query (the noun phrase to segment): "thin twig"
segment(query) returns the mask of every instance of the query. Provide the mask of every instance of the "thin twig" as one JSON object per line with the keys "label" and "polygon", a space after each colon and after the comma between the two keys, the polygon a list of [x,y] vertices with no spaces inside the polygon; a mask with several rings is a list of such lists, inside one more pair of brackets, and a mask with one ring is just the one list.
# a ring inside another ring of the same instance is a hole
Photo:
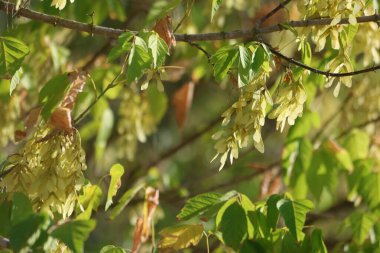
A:
{"label": "thin twig", "polygon": [[[319,18],[321,19],[316,19],[293,21],[257,29],[239,30],[228,32],[205,33],[201,34],[175,34],[176,41],[203,41],[224,40],[249,38],[252,39],[256,38],[257,34],[263,34],[276,32],[286,30],[288,26],[294,27],[295,28],[300,27],[323,26],[330,25],[333,19],[331,18]],[[84,32],[112,37],[117,37],[127,30],[118,29],[101,26],[92,26],[91,24],[83,23],[50,15],[24,8],[20,8],[18,15],[27,18],[51,24],[51,25],[63,27],[77,31]],[[377,22],[380,21],[380,14],[373,14],[375,15],[357,17],[357,23]],[[8,13],[15,10],[16,6],[12,3],[3,1],[0,1],[0,11]],[[348,18],[344,18],[337,24],[349,24]]]}
{"label": "thin twig", "polygon": [[266,43],[272,53],[280,58],[281,58],[290,63],[308,70],[317,74],[323,75],[327,77],[344,77],[357,75],[370,72],[375,72],[375,71],[380,69],[380,65],[378,65],[368,68],[356,71],[351,72],[339,73],[335,73],[314,68],[301,62],[290,57],[288,57],[276,50],[268,44]]}
{"label": "thin twig", "polygon": [[191,0],[191,3],[189,7],[188,5],[186,11],[184,15],[173,31],[175,33],[180,27],[182,25],[184,21],[190,14],[195,0]]}
{"label": "thin twig", "polygon": [[209,53],[202,47],[198,44],[190,41],[186,41],[188,44],[196,48],[202,52],[208,59],[210,62],[211,56],[211,54]]}
{"label": "thin twig", "polygon": [[258,28],[267,20],[274,15],[279,11],[285,7],[291,0],[286,0],[282,2],[276,7],[264,16],[258,20],[256,24],[256,28]]}
{"label": "thin twig", "polygon": [[109,90],[114,87],[115,87],[115,83],[117,79],[118,79],[121,74],[119,72],[119,74],[115,76],[115,77],[111,82],[94,100],[81,114],[77,116],[74,121],[74,125],[78,124],[96,104],[106,93]]}

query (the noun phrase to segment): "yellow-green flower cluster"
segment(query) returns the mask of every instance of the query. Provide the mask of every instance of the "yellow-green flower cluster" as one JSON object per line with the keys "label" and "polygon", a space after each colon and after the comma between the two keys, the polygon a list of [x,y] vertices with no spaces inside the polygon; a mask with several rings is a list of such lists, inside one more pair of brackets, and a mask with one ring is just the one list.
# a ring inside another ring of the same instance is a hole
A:
{"label": "yellow-green flower cluster", "polygon": [[229,158],[231,163],[238,158],[239,149],[247,147],[252,141],[256,149],[264,153],[264,146],[261,134],[261,128],[265,125],[266,108],[268,103],[272,103],[269,93],[265,86],[256,81],[251,84],[246,86],[237,102],[234,103],[233,106],[223,113],[222,117],[224,118],[222,125],[227,127],[213,135],[213,139],[218,140],[215,146],[218,154],[213,158],[215,159],[221,154],[220,163],[221,161],[220,171],[224,166],[229,156]]}
{"label": "yellow-green flower cluster", "polygon": [[380,74],[371,74],[370,76],[363,79],[355,84],[355,89],[352,90],[352,98],[348,106],[349,108],[348,112],[352,112],[356,113],[359,112],[367,117],[368,121],[369,120],[376,118],[380,116],[380,83],[372,83],[371,80],[378,78]]}
{"label": "yellow-green flower cluster", "polygon": [[310,30],[308,29],[303,31],[312,31],[312,38],[316,45],[316,51],[320,51],[324,49],[326,44],[327,38],[331,38],[331,45],[333,49],[338,50],[342,47],[339,38],[345,27],[337,24],[344,18],[348,18],[350,24],[356,25],[357,23],[356,17],[364,14],[369,11],[366,1],[362,0],[349,0],[345,1],[335,0],[304,0],[302,1],[298,1],[298,6],[305,19],[324,17],[323,18],[329,17],[333,19],[330,25],[331,26],[315,27]]}
{"label": "yellow-green flower cluster", "polygon": [[269,118],[272,118],[277,120],[276,128],[282,131],[284,128],[287,121],[289,125],[294,125],[296,119],[302,115],[303,110],[303,106],[307,99],[307,95],[302,84],[299,81],[286,83],[281,87],[276,95],[275,100],[276,105],[272,112],[269,114]]}
{"label": "yellow-green flower cluster", "polygon": [[123,153],[129,161],[133,161],[136,153],[138,142],[145,142],[148,136],[152,134],[156,129],[156,124],[153,115],[151,114],[150,107],[148,100],[142,95],[136,92],[131,89],[127,89],[124,94],[119,108],[119,113],[118,132],[121,136],[122,147],[123,149]]}
{"label": "yellow-green flower cluster", "polygon": [[77,199],[76,194],[81,187],[84,181],[83,172],[86,168],[85,159],[85,154],[81,146],[80,136],[76,130],[71,133],[58,132],[46,126],[43,126],[38,128],[31,138],[27,140],[25,144],[17,155],[12,156],[9,168],[10,172],[0,181],[0,187],[4,187],[9,197],[15,192],[21,192],[27,195],[31,200],[35,211],[44,210],[53,214],[57,211],[64,218],[70,216],[73,211]]}
{"label": "yellow-green flower cluster", "polygon": [[16,128],[16,125],[19,119],[20,111],[20,101],[18,96],[16,95],[12,95],[9,100],[5,102],[0,100],[0,147],[3,147],[8,144],[9,141],[14,141],[14,137]]}
{"label": "yellow-green flower cluster", "polygon": [[360,25],[360,30],[359,28],[356,37],[355,35],[354,54],[363,54],[363,65],[368,66],[374,64],[380,64],[380,34],[378,24],[374,23],[365,23]]}
{"label": "yellow-green flower cluster", "polygon": [[[352,72],[354,69],[351,62],[348,52],[347,53],[348,49],[345,49],[340,51],[338,55],[336,57],[326,64],[326,69],[333,73],[343,73]],[[327,88],[331,87],[336,81],[336,85],[333,92],[333,93],[336,98],[339,94],[340,89],[342,84],[350,88],[352,85],[352,76],[344,76],[342,77],[329,77],[325,85],[326,89]]]}

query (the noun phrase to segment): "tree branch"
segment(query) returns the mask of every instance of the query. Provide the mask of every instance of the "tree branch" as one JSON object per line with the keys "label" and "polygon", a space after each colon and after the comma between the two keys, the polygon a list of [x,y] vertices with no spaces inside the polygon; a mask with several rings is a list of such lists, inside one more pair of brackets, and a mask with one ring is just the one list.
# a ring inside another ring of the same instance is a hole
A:
{"label": "tree branch", "polygon": [[270,45],[266,43],[265,43],[270,49],[271,52],[275,55],[285,60],[290,63],[308,70],[315,73],[329,77],[344,77],[357,75],[370,72],[373,72],[380,69],[380,65],[378,65],[368,68],[356,71],[351,72],[339,73],[335,73],[314,68],[301,62],[294,59],[286,56],[278,51],[277,51]]}
{"label": "tree branch", "polygon": [[[286,26],[297,27],[325,26],[331,24],[332,18],[323,18],[321,19],[317,19],[294,21],[289,22],[266,27],[258,29],[243,30],[239,30],[228,32],[207,33],[199,34],[175,34],[176,41],[204,41],[225,40],[246,38],[244,39],[255,38],[259,34],[263,34],[276,32],[286,30]],[[24,8],[20,8],[18,11],[18,15],[32,20],[35,20],[70,29],[82,32],[86,32],[92,34],[96,34],[115,38],[127,30],[111,28],[102,26],[94,26],[89,23],[83,23],[46,14]],[[13,13],[17,10],[15,4],[8,2],[0,1],[0,11],[8,13]],[[375,15],[357,17],[357,23],[377,22],[380,21],[380,14],[373,14]],[[344,18],[338,24],[349,24],[348,18]]]}

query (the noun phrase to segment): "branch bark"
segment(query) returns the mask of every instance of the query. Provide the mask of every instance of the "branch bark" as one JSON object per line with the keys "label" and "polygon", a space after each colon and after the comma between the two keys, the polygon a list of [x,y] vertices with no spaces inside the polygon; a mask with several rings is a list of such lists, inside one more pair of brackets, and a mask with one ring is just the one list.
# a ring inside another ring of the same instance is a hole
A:
{"label": "branch bark", "polygon": [[266,43],[272,53],[280,58],[281,58],[290,63],[308,70],[315,73],[329,77],[341,77],[352,76],[370,72],[373,72],[380,69],[380,65],[378,65],[360,70],[351,72],[340,73],[336,73],[327,71],[322,71],[324,70],[317,69],[305,64],[290,57],[288,57],[272,48],[271,45],[270,45]]}
{"label": "branch bark", "polygon": [[[263,34],[276,32],[286,30],[286,26],[297,27],[325,26],[331,24],[332,18],[324,18],[320,19],[316,19],[295,21],[291,21],[286,23],[265,27],[258,29],[242,30],[238,30],[227,32],[208,33],[198,34],[175,34],[176,41],[186,41],[184,42],[193,41],[211,41],[220,40],[243,39],[241,38],[250,39],[256,38],[258,34]],[[94,26],[90,23],[83,23],[46,14],[35,11],[25,8],[21,8],[17,11],[17,15],[23,17],[33,20],[39,21],[53,25],[62,27],[82,32],[84,32],[116,38],[126,30],[112,28],[101,26]],[[0,1],[0,11],[11,14],[16,12],[16,8],[15,4],[8,2]],[[374,15],[357,17],[357,23],[377,22],[380,21],[380,14],[376,14]],[[349,24],[348,18],[344,18],[338,24]]]}

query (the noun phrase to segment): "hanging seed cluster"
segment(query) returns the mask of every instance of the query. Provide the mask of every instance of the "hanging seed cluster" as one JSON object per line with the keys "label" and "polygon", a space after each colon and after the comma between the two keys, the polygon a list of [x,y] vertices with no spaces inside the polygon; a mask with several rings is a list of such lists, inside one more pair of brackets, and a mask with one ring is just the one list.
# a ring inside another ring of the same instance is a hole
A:
{"label": "hanging seed cluster", "polygon": [[119,113],[118,133],[120,134],[123,148],[123,152],[127,159],[131,161],[134,160],[137,148],[138,142],[145,142],[148,136],[152,134],[156,129],[156,124],[153,115],[151,114],[150,107],[149,103],[146,98],[137,93],[132,90],[127,90],[121,101]]}
{"label": "hanging seed cluster", "polygon": [[82,148],[79,134],[75,129],[72,133],[58,132],[53,130],[49,127],[39,127],[32,137],[25,144],[18,155],[12,157],[11,165],[9,168],[10,172],[4,176],[0,183],[0,187],[4,188],[10,198],[13,192],[22,192],[29,196],[33,204],[34,210],[44,210],[53,213],[57,212],[66,218],[73,212],[76,200],[76,193],[80,188],[84,181],[83,172],[86,168],[85,159],[85,154]]}
{"label": "hanging seed cluster", "polygon": [[16,129],[16,125],[20,114],[20,108],[19,97],[15,95],[14,95],[10,97],[10,100],[6,102],[0,101],[0,111],[2,112],[0,115],[0,147],[3,147],[8,144],[9,141],[14,141],[14,134]]}

